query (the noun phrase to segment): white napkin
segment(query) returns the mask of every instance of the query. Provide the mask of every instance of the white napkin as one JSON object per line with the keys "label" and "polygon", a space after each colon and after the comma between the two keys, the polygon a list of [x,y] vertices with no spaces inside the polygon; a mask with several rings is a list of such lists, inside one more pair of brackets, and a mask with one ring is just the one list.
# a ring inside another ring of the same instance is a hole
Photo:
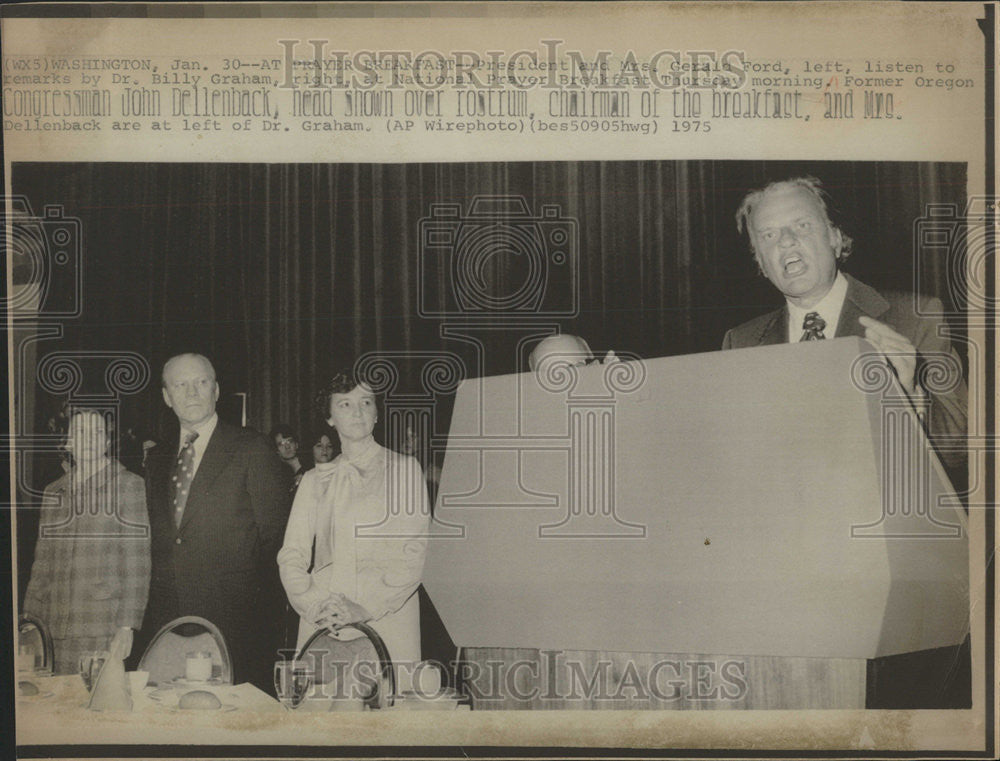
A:
{"label": "white napkin", "polygon": [[132,629],[124,627],[117,631],[109,647],[109,656],[103,665],[95,681],[87,708],[96,711],[131,711],[133,707],[129,684],[125,671],[124,662],[131,652],[133,638]]}

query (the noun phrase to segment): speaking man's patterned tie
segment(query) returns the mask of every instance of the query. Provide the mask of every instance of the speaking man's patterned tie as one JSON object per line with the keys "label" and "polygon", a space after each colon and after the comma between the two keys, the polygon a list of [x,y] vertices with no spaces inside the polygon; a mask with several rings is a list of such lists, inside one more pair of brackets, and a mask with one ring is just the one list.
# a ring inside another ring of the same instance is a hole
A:
{"label": "speaking man's patterned tie", "polygon": [[811,312],[805,315],[803,323],[803,333],[800,340],[804,341],[821,340],[825,339],[824,331],[826,324],[817,312]]}
{"label": "speaking man's patterned tie", "polygon": [[189,431],[184,440],[184,444],[179,454],[173,475],[174,495],[174,515],[175,525],[179,528],[187,500],[190,486],[194,476],[194,452],[193,443],[198,437],[198,433]]}

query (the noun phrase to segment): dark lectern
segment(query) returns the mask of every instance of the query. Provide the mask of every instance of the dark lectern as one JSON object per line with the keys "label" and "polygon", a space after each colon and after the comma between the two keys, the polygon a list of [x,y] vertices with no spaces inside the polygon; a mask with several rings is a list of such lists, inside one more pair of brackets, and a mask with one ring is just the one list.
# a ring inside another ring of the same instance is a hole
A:
{"label": "dark lectern", "polygon": [[864,708],[866,659],[960,644],[968,631],[968,548],[965,514],[886,362],[866,342],[854,338],[581,367],[553,361],[530,373],[468,380],[458,389],[423,581],[450,634],[465,656],[459,673],[478,708]]}

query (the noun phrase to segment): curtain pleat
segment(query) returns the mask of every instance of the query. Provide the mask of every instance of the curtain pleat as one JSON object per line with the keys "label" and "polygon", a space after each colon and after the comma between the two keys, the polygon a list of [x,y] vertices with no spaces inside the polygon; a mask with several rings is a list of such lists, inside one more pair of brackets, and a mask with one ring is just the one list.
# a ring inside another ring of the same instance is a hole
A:
{"label": "curtain pleat", "polygon": [[[475,198],[508,195],[522,199],[534,219],[538,250],[551,257],[550,232],[560,225],[573,231],[579,280],[575,295],[551,261],[542,307],[556,314],[520,313],[518,323],[554,325],[585,337],[597,353],[612,349],[650,357],[718,349],[725,330],[780,303],[780,295],[759,275],[732,216],[746,189],[789,175],[812,174],[824,180],[856,243],[847,270],[879,288],[920,289],[950,302],[948,254],[914,250],[913,229],[927,203],[951,203],[964,208],[966,172],[964,164],[825,162],[632,162],[272,165],[260,164],[16,164],[12,171],[13,192],[27,196],[36,212],[56,202],[82,223],[85,309],[80,319],[67,321],[62,342],[40,344],[40,358],[52,350],[132,350],[149,358],[153,372],[152,389],[129,400],[127,410],[149,431],[170,417],[156,388],[163,359],[183,350],[202,351],[215,362],[224,393],[247,392],[250,424],[264,430],[281,421],[302,429],[312,428],[311,399],[327,374],[368,351],[455,352],[475,371],[479,360],[487,373],[515,371],[518,360],[509,344],[514,330],[478,331],[475,341],[442,338],[441,328],[466,319],[455,311],[445,319],[425,314],[455,307],[454,250],[425,255],[419,231],[433,204],[457,204],[462,213],[450,229],[475,238],[489,224],[469,217]],[[526,257],[496,251],[482,270],[494,297],[514,293],[526,274]],[[542,205],[558,205],[559,219],[540,219]],[[51,414],[48,404],[39,399],[39,416]]]}

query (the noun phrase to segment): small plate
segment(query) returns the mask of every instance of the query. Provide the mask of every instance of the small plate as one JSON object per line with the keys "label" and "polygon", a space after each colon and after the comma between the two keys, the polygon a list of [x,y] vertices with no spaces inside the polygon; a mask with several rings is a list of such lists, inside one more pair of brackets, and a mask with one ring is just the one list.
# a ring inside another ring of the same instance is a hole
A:
{"label": "small plate", "polygon": [[35,701],[41,700],[53,697],[54,692],[50,691],[45,691],[35,695],[29,695],[17,694],[18,700]]}
{"label": "small plate", "polygon": [[172,706],[168,708],[169,711],[177,713],[205,715],[206,714],[228,713],[237,710],[238,706],[224,703],[218,708],[192,709],[189,708],[183,709],[178,706]]}

